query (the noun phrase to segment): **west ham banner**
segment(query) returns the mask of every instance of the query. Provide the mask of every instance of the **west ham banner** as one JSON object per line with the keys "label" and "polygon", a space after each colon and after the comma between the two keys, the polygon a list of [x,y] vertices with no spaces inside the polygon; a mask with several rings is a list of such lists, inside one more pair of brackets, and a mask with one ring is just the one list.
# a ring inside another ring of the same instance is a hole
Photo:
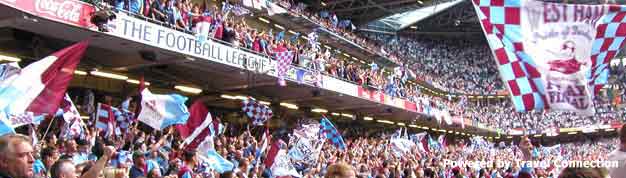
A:
{"label": "west ham banner", "polygon": [[532,110],[550,110],[573,111],[586,115],[594,114],[593,98],[606,83],[609,75],[608,63],[617,53],[622,46],[626,32],[625,18],[626,14],[626,6],[616,5],[589,5],[552,3],[530,0],[473,0],[473,3],[488,42],[496,58],[501,77],[508,87],[516,110],[520,112]]}

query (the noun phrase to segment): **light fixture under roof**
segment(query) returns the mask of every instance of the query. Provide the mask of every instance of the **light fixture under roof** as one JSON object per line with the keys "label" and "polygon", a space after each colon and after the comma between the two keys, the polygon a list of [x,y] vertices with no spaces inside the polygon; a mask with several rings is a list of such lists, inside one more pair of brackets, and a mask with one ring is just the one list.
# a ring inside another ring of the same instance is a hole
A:
{"label": "light fixture under roof", "polygon": [[282,26],[277,24],[274,24],[274,27],[278,28],[282,30],[284,30],[286,29]]}
{"label": "light fixture under roof", "polygon": [[91,70],[90,74],[95,76],[107,78],[121,80],[127,80],[128,78],[129,77],[120,74],[116,74],[112,73],[104,72],[96,70],[92,71]]}
{"label": "light fixture under roof", "polygon": [[11,56],[1,55],[0,56],[0,61],[18,62],[22,61],[21,60],[20,58]]}
{"label": "light fixture under roof", "polygon": [[87,72],[79,70],[75,70],[74,73],[74,74],[79,75],[84,75],[82,76],[89,74]]}
{"label": "light fixture under roof", "polygon": [[328,110],[320,108],[314,108],[316,109],[312,109],[311,112],[320,113],[327,113],[328,111]]}
{"label": "light fixture under roof", "polygon": [[184,92],[195,94],[198,94],[202,92],[202,89],[186,86],[178,85],[174,87],[174,88]]}
{"label": "light fixture under roof", "polygon": [[[140,81],[139,80],[131,79],[127,79],[126,82],[134,84],[140,84]],[[150,86],[150,82],[148,82],[144,81],[144,85],[146,86]]]}
{"label": "light fixture under roof", "polygon": [[257,18],[261,21],[269,24],[270,22],[270,21],[262,17]]}
{"label": "light fixture under roof", "polygon": [[289,103],[282,102],[281,104],[280,102],[280,106],[286,107],[287,108],[296,110],[299,109],[297,105]]}
{"label": "light fixture under roof", "polygon": [[370,121],[375,119],[371,117],[369,117],[365,116],[367,117],[363,117],[363,119],[369,121]]}
{"label": "light fixture under roof", "polygon": [[259,103],[267,106],[271,105],[271,103],[267,101],[259,101]]}
{"label": "light fixture under roof", "polygon": [[386,120],[376,120],[377,122],[381,123],[392,124],[396,124],[394,122]]}

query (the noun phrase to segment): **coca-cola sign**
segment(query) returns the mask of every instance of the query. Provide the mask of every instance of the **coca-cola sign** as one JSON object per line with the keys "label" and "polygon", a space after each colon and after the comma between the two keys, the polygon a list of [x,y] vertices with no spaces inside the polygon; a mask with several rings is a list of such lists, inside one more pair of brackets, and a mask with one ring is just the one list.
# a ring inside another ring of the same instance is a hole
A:
{"label": "coca-cola sign", "polygon": [[14,4],[18,1],[16,0],[0,0],[0,2],[4,2],[12,4]]}
{"label": "coca-cola sign", "polygon": [[60,19],[61,20],[73,22],[77,23],[80,22],[81,11],[82,5],[70,0],[36,0],[35,8],[36,12],[46,14]]}
{"label": "coca-cola sign", "polygon": [[88,28],[93,26],[89,21],[91,14],[96,10],[92,5],[76,0],[0,0],[0,4],[3,4],[31,14],[43,18],[51,20]]}

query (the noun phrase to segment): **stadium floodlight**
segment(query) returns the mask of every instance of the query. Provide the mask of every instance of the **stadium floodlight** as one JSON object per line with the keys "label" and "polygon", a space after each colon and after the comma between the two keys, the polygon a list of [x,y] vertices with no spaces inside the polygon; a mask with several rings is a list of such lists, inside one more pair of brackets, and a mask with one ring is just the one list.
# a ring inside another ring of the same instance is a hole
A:
{"label": "stadium floodlight", "polygon": [[328,111],[328,110],[321,108],[314,108],[316,109],[312,109],[311,112],[320,113],[327,113]]}
{"label": "stadium floodlight", "polygon": [[333,112],[332,114],[331,112],[331,115],[336,116],[340,116],[342,114]]}
{"label": "stadium floodlight", "polygon": [[454,132],[451,130],[449,130],[448,133],[452,134]]}
{"label": "stadium floodlight", "polygon": [[615,129],[611,128],[609,129],[605,129],[605,131],[610,132],[611,131],[615,131]]}
{"label": "stadium floodlight", "polygon": [[327,4],[323,2],[321,2],[322,7],[323,6],[326,6]]}
{"label": "stadium floodlight", "polygon": [[397,125],[402,126],[406,126],[406,124],[401,122],[398,122]]}
{"label": "stadium floodlight", "polygon": [[21,60],[20,58],[11,56],[1,55],[0,56],[0,61],[18,62],[22,61]]}
{"label": "stadium floodlight", "polygon": [[421,4],[420,5],[424,3],[420,0],[417,0],[417,3]]}
{"label": "stadium floodlight", "polygon": [[534,137],[541,137],[543,135],[539,134],[535,134],[537,135],[534,135]]}
{"label": "stadium floodlight", "polygon": [[270,21],[262,17],[257,18],[261,21],[269,24],[270,22]]}
{"label": "stadium floodlight", "polygon": [[82,76],[87,75],[87,72],[79,70],[75,70],[74,73],[74,74],[79,75],[84,75]]}
{"label": "stadium floodlight", "polygon": [[202,89],[186,86],[178,85],[177,84],[174,88],[181,91],[193,94],[198,94],[202,92]]}
{"label": "stadium floodlight", "polygon": [[417,26],[410,26],[411,29],[417,29]]}
{"label": "stadium floodlight", "polygon": [[417,128],[418,128],[418,126],[413,124],[409,124],[408,127]]}
{"label": "stadium floodlight", "polygon": [[128,78],[128,77],[123,75],[111,73],[105,72],[94,70],[95,71],[91,71],[90,74],[96,76],[107,78],[121,80],[127,80]]}
{"label": "stadium floodlight", "polygon": [[365,116],[367,117],[363,117],[364,120],[369,121],[374,120],[374,118],[373,117],[369,117]]}
{"label": "stadium floodlight", "polygon": [[271,103],[267,101],[259,101],[259,103],[267,106],[271,105]]}
{"label": "stadium floodlight", "polygon": [[294,104],[289,103],[285,103],[283,102],[279,104],[281,105],[279,106],[282,106],[290,109],[297,110],[298,108],[298,106]]}
{"label": "stadium floodlight", "polygon": [[[131,79],[127,79],[126,82],[134,84],[140,84],[141,82],[139,80]],[[144,85],[146,86],[150,86],[150,82],[145,82],[144,80]]]}
{"label": "stadium floodlight", "polygon": [[570,132],[567,134],[574,135],[572,134],[577,134],[577,132]]}
{"label": "stadium floodlight", "polygon": [[289,33],[293,35],[298,34],[296,32],[292,30],[288,30],[288,34]]}

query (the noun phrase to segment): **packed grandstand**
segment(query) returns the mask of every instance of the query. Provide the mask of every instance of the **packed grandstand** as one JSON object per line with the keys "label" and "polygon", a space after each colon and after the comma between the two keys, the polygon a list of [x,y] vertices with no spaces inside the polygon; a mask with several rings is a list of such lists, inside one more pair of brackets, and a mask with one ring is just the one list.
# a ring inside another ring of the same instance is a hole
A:
{"label": "packed grandstand", "polygon": [[[543,4],[544,18],[561,18],[558,7],[574,9],[572,18],[588,9],[587,24],[595,17],[614,18],[626,16],[626,6],[614,1],[576,1],[494,0],[488,1],[438,0],[326,0],[308,1],[286,0],[0,0],[0,73],[0,153],[0,178],[153,178],[157,177],[178,178],[340,177],[379,178],[553,178],[626,177],[626,108],[624,104],[626,83],[626,60],[620,48],[626,32],[620,19],[597,33],[613,30],[615,37],[589,48],[609,51],[602,55],[611,59],[580,64],[593,72],[578,74],[591,81],[589,86],[568,88],[557,100],[570,95],[589,96],[593,114],[557,105],[548,92],[529,100],[537,90],[536,78],[526,87],[518,79],[531,78],[536,72],[530,69],[535,63],[520,64],[523,71],[506,72],[505,56],[517,56],[521,62],[530,59],[516,43],[501,54],[496,48],[499,43],[508,48],[512,27],[490,26],[500,15],[510,23],[510,10],[499,12],[497,4],[511,8]],[[570,73],[549,69],[546,75],[567,78]],[[573,47],[563,44],[557,56]],[[567,101],[584,103],[586,98],[578,97]],[[577,73],[576,68],[559,66]]]}

